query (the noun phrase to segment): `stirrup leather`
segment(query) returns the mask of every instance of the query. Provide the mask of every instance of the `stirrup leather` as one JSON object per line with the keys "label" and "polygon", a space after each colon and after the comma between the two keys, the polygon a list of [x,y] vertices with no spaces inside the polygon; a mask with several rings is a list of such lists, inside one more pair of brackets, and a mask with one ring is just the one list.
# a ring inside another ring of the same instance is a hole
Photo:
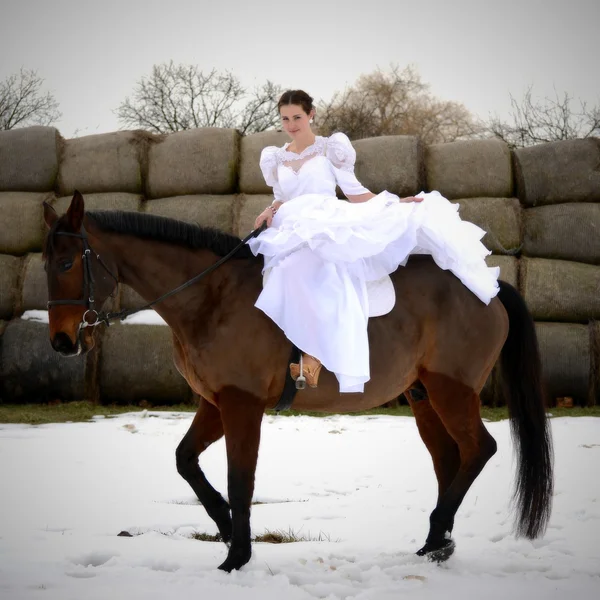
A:
{"label": "stirrup leather", "polygon": [[307,383],[311,387],[316,388],[318,383],[319,376],[322,366],[321,362],[316,358],[310,355],[302,353],[300,357],[300,363],[290,363],[290,375],[296,382],[296,389],[304,389]]}

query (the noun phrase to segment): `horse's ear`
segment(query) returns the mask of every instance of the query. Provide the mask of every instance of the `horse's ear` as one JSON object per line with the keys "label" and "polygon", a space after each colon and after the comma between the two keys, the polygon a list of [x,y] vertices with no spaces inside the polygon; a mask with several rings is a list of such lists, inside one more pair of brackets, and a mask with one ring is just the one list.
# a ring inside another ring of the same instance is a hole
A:
{"label": "horse's ear", "polygon": [[44,219],[47,226],[50,229],[58,218],[58,215],[51,205],[45,201],[43,202],[44,212]]}
{"label": "horse's ear", "polygon": [[77,232],[81,229],[84,216],[84,201],[80,191],[75,190],[72,200],[66,214],[67,214],[67,221],[72,231]]}

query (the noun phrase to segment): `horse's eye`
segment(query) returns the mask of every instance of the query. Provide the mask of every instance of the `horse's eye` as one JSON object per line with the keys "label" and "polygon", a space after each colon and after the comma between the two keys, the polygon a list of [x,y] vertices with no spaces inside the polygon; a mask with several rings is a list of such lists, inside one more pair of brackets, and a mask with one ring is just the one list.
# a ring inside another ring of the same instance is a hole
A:
{"label": "horse's eye", "polygon": [[71,269],[73,265],[73,261],[66,259],[68,260],[63,260],[59,262],[59,269],[61,272],[65,272]]}

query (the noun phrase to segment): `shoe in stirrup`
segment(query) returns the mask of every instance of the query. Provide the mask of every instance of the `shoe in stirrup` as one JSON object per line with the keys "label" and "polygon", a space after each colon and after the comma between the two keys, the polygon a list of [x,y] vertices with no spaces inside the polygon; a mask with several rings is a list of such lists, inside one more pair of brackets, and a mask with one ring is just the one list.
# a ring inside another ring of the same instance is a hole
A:
{"label": "shoe in stirrup", "polygon": [[319,375],[322,365],[320,361],[311,355],[303,354],[300,359],[300,363],[290,363],[290,372],[291,376],[296,382],[296,389],[304,389],[306,384],[313,388],[317,387]]}

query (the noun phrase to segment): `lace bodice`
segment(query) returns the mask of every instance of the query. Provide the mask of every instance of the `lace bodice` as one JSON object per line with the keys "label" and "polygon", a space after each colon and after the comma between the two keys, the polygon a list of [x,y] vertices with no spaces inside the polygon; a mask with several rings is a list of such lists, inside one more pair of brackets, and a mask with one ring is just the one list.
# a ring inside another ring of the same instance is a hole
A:
{"label": "lace bodice", "polygon": [[299,153],[288,151],[289,143],[280,148],[273,146],[264,148],[261,154],[260,165],[266,183],[273,188],[275,200],[284,202],[305,194],[320,194],[328,196],[335,196],[336,183],[346,195],[360,195],[369,191],[357,180],[354,171],[356,153],[347,136],[342,133],[336,133],[329,137],[317,136],[314,143]]}

